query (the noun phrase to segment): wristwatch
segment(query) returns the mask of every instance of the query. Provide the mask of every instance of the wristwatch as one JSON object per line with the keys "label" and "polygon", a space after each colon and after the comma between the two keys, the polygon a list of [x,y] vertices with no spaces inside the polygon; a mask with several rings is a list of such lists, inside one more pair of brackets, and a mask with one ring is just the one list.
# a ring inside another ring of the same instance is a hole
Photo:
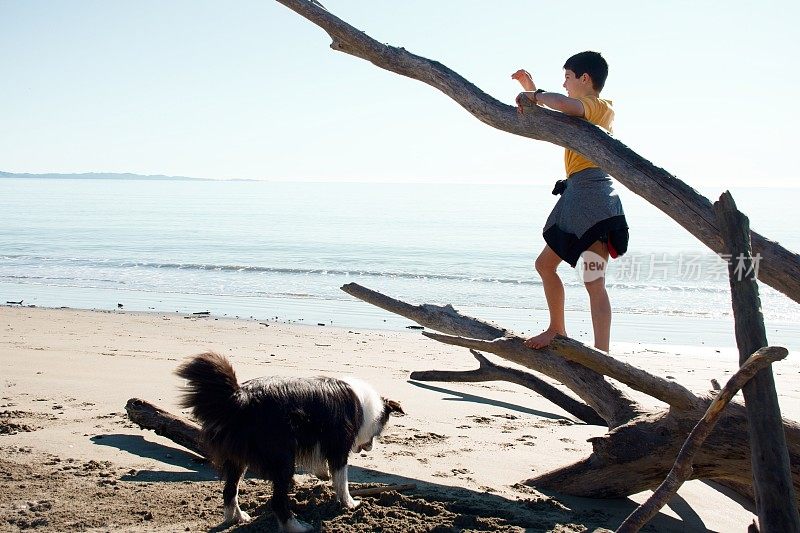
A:
{"label": "wristwatch", "polygon": [[533,102],[538,105],[538,100],[536,95],[542,93],[547,92],[541,88],[534,91],[533,96]]}

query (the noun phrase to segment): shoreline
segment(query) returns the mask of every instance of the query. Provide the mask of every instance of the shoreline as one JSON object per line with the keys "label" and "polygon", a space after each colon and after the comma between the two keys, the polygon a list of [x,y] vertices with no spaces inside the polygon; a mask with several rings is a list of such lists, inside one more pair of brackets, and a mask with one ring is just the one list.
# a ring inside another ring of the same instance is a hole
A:
{"label": "shoreline", "polygon": [[[577,461],[592,451],[588,439],[605,433],[605,428],[576,423],[569,415],[527,390],[506,382],[470,383],[426,383],[407,379],[412,370],[474,368],[475,362],[466,350],[437,343],[415,332],[270,322],[220,317],[188,318],[170,313],[0,307],[2,396],[0,412],[28,413],[12,422],[31,430],[0,435],[0,450],[6,452],[5,469],[31,468],[31,476],[52,474],[44,464],[108,464],[107,473],[121,490],[143,485],[183,502],[191,486],[202,493],[197,502],[209,515],[200,521],[206,529],[217,522],[221,489],[209,467],[200,467],[175,443],[132,425],[124,415],[124,405],[130,397],[141,397],[177,414],[181,382],[171,373],[183,357],[213,348],[231,359],[240,381],[267,374],[302,376],[356,374],[373,384],[384,395],[401,402],[409,415],[393,420],[373,452],[351,457],[351,482],[415,482],[424,498],[466,495],[478,501],[509,505],[512,513],[523,512],[516,501],[539,500],[564,531],[583,531],[575,525],[612,527],[650,493],[642,493],[625,500],[594,500],[542,494],[517,484],[520,480]],[[733,373],[738,357],[735,350],[711,347],[620,344],[617,358],[675,380],[697,392],[709,390],[711,377],[723,383]],[[752,511],[702,482],[692,481],[681,489],[678,499],[657,518],[658,531],[729,531],[750,522]],[[774,367],[784,417],[800,418],[800,364],[791,356]],[[39,500],[40,496],[0,480],[7,502]],[[163,522],[143,523],[142,530],[173,530],[176,523],[166,515]],[[91,508],[91,500],[77,513],[97,513],[97,520],[107,525],[110,518]],[[312,490],[308,476],[298,476],[298,490]],[[631,393],[637,399],[653,405],[655,400]],[[198,521],[186,526],[198,530]],[[0,505],[0,513],[13,512]]]}
{"label": "shoreline", "polygon": [[[17,285],[16,291],[9,291],[10,284],[0,284],[0,305],[8,306],[7,301],[23,301],[22,308],[32,304],[45,309],[64,308],[116,312],[118,303],[123,303],[123,310],[150,313],[188,314],[207,310],[215,318],[234,318],[300,324],[313,324],[392,331],[403,330],[416,323],[353,298],[330,299],[291,297],[255,297],[145,293],[134,290],[127,292],[111,289],[88,289],[75,287],[59,287],[55,296],[51,286]],[[718,318],[706,316],[650,313],[632,313],[614,309],[612,328],[612,346],[617,343],[702,346],[720,348],[736,348],[733,316]],[[535,335],[546,328],[547,309],[529,309],[457,306],[462,313],[498,324],[521,335]],[[771,345],[784,346],[792,353],[800,350],[800,323],[784,321],[766,320],[767,335]],[[569,336],[589,345],[592,338],[591,316],[587,309],[566,309],[566,316]],[[408,302],[413,304],[430,303],[442,305],[448,302]]]}

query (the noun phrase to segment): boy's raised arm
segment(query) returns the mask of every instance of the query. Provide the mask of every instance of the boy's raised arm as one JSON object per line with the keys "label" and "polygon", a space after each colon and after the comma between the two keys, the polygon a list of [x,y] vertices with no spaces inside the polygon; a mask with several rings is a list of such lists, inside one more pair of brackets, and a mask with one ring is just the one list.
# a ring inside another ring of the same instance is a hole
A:
{"label": "boy's raised arm", "polygon": [[530,73],[523,69],[519,69],[510,76],[520,83],[525,90],[525,92],[519,94],[516,100],[521,114],[523,111],[520,98],[525,98],[532,103],[545,106],[572,116],[584,117],[585,111],[583,103],[579,100],[556,93],[542,92],[538,92],[535,84]]}
{"label": "boy's raised arm", "polygon": [[524,112],[521,103],[521,99],[526,99],[531,103],[539,104],[572,116],[585,117],[585,109],[583,104],[580,100],[557,93],[526,91],[519,94],[516,100],[520,113]]}
{"label": "boy's raised arm", "polygon": [[585,113],[585,109],[583,104],[580,100],[557,93],[541,92],[536,95],[536,103],[572,116],[584,117]]}

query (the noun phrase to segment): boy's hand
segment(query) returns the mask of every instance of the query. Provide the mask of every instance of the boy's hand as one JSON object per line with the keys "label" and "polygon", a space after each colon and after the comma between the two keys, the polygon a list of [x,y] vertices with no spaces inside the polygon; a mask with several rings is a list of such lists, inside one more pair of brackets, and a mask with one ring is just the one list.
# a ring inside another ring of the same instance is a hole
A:
{"label": "boy's hand", "polygon": [[536,87],[533,81],[531,76],[525,69],[520,69],[511,75],[512,78],[520,83],[526,91],[535,91]]}
{"label": "boy's hand", "polygon": [[524,114],[524,107],[531,107],[535,105],[534,100],[530,97],[531,93],[526,91],[527,92],[521,92],[516,98],[517,110],[519,114]]}

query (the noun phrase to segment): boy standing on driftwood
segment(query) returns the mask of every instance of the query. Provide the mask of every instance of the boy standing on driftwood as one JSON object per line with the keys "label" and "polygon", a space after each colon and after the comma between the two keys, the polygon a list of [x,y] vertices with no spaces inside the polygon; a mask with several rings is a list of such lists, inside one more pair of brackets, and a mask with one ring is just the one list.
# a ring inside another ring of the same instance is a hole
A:
{"label": "boy standing on driftwood", "polygon": [[[556,270],[560,262],[565,261],[574,268],[580,256],[584,259],[584,283],[588,293],[596,348],[608,353],[610,340],[611,306],[605,286],[605,267],[609,256],[614,258],[626,252],[628,243],[628,227],[620,200],[613,188],[611,178],[594,163],[568,148],[565,153],[566,179],[558,181],[552,193],[561,195],[545,224],[543,234],[546,245],[536,260],[535,267],[542,280],[551,322],[545,331],[527,340],[525,344],[531,348],[541,348],[549,344],[556,335],[566,335],[564,311],[564,287]],[[614,114],[611,101],[599,98],[608,74],[608,64],[599,52],[585,51],[570,57],[564,65],[567,96],[538,89],[527,71],[520,69],[511,76],[526,89],[516,98],[520,113],[524,111],[523,103],[539,105],[585,119],[611,133]]]}

